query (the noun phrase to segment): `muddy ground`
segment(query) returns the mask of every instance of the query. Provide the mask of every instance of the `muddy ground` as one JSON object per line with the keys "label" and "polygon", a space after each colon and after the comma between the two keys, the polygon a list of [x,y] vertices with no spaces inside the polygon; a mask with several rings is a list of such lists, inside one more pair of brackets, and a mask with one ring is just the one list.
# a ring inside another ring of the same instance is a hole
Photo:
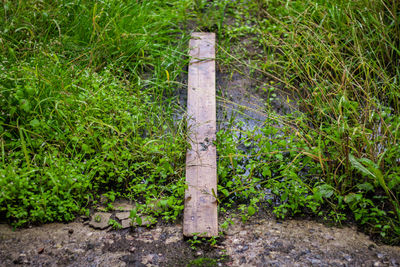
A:
{"label": "muddy ground", "polygon": [[185,239],[182,234],[182,226],[178,224],[165,225],[161,224],[149,228],[135,227],[119,230],[108,229],[102,230],[93,229],[81,219],[69,224],[55,223],[13,231],[9,225],[0,224],[0,266],[9,266],[27,265],[34,266],[192,266],[400,266],[400,248],[375,244],[365,235],[350,227],[337,228],[306,220],[291,220],[280,222],[268,216],[258,216],[245,223],[235,219],[234,224],[224,231],[224,235],[214,244],[210,241],[204,241],[200,244]]}

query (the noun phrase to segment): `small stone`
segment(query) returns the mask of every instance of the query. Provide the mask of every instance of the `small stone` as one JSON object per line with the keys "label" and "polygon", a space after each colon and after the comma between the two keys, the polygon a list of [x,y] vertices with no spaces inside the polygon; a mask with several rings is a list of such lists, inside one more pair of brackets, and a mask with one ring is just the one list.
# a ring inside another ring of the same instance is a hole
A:
{"label": "small stone", "polygon": [[129,219],[122,220],[121,223],[122,229],[124,229],[128,228],[132,226],[131,219],[127,218]]}
{"label": "small stone", "polygon": [[19,257],[12,262],[15,264],[28,264],[29,262],[26,258],[26,254],[22,253],[18,256]]}
{"label": "small stone", "polygon": [[179,242],[181,239],[181,237],[177,235],[172,235],[174,236],[169,237],[165,240],[165,244],[170,245],[168,244]]}
{"label": "small stone", "polygon": [[44,247],[42,247],[38,249],[37,252],[38,254],[42,254],[44,251]]}
{"label": "small stone", "polygon": [[123,202],[116,202],[112,205],[114,206],[116,210],[123,211],[127,211],[129,212],[135,208],[135,205]]}
{"label": "small stone", "polygon": [[380,259],[381,259],[385,256],[381,253],[377,253],[377,257]]}
{"label": "small stone", "polygon": [[200,256],[204,254],[203,253],[202,251],[197,251],[196,254],[196,256]]}
{"label": "small stone", "polygon": [[87,258],[88,263],[89,262],[93,262],[94,260],[94,256],[93,255],[89,255]]}
{"label": "small stone", "polygon": [[343,256],[346,261],[350,262],[352,259],[350,255],[345,254],[344,256]]}
{"label": "small stone", "polygon": [[129,250],[129,252],[134,253],[136,249],[136,247],[130,247]]}
{"label": "small stone", "polygon": [[86,249],[89,250],[91,250],[95,248],[95,243],[89,242],[86,244]]}
{"label": "small stone", "polygon": [[247,235],[247,231],[240,231],[239,234],[240,236],[244,236]]}
{"label": "small stone", "polygon": [[150,254],[146,256],[142,261],[143,264],[153,264],[151,263],[157,264],[158,262],[158,256],[155,254]]}
{"label": "small stone", "polygon": [[123,220],[128,219],[130,215],[130,212],[120,212],[116,213],[116,218],[122,221]]}
{"label": "small stone", "polygon": [[89,224],[89,225],[96,229],[98,229],[102,230],[107,228],[108,226],[109,228],[109,220],[111,216],[111,213],[97,212],[92,216],[92,218]]}
{"label": "small stone", "polygon": [[73,229],[69,229],[68,232],[69,234],[73,234],[74,232],[74,230]]}
{"label": "small stone", "polygon": [[374,262],[373,266],[376,267],[382,266],[381,265],[381,263],[377,261],[375,262]]}
{"label": "small stone", "polygon": [[126,235],[125,238],[127,240],[131,241],[135,238],[134,237],[130,235]]}
{"label": "small stone", "polygon": [[313,259],[310,259],[311,264],[314,265],[320,265],[321,264],[321,260],[312,258]]}

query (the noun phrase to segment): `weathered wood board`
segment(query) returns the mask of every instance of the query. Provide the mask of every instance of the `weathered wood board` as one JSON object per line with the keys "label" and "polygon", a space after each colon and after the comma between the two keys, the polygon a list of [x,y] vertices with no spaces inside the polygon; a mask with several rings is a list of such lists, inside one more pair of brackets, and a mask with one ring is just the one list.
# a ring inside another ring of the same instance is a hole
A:
{"label": "weathered wood board", "polygon": [[185,193],[185,205],[183,231],[185,236],[192,236],[196,234],[209,237],[218,235],[217,200],[215,199],[217,192],[216,147],[213,143],[216,137],[216,115],[215,80],[215,33],[193,33],[189,44],[190,50],[189,54],[191,58],[188,74],[188,97],[187,104],[189,141],[192,148],[187,152],[186,163],[186,179],[188,187]]}

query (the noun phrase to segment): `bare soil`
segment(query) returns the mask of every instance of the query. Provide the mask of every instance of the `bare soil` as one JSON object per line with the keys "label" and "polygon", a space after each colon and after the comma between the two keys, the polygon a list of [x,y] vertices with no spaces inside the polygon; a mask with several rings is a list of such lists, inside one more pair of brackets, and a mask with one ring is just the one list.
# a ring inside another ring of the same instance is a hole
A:
{"label": "bare soil", "polygon": [[13,231],[11,226],[0,224],[0,266],[16,266],[20,265],[41,266],[201,266],[400,266],[400,248],[375,244],[365,235],[350,227],[339,228],[326,226],[320,223],[304,220],[290,220],[282,222],[265,216],[251,219],[244,224],[234,218],[234,224],[229,227],[215,245],[204,241],[191,249],[191,242],[182,236],[182,226],[178,224],[166,225],[160,224],[150,228],[139,227],[120,230],[96,230],[83,223],[81,219],[69,224],[55,223]]}

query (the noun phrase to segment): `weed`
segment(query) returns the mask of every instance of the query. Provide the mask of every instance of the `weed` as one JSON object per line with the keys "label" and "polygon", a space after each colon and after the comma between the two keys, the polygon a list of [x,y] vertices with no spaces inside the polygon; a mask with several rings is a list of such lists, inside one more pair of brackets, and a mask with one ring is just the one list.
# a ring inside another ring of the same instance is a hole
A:
{"label": "weed", "polygon": [[206,245],[208,246],[215,247],[218,241],[218,236],[213,236],[209,238],[205,237],[200,237],[203,235],[200,233],[194,233],[192,237],[187,239],[187,243],[188,242],[191,249],[196,250],[202,245]]}
{"label": "weed", "polygon": [[0,213],[16,226],[53,221],[71,221],[78,213],[87,213],[87,207],[103,194],[107,200],[107,208],[112,209],[112,203],[118,195],[140,202],[153,197],[170,203],[161,213],[169,220],[175,220],[182,209],[180,200],[183,193],[183,165],[187,145],[184,122],[172,118],[179,108],[173,94],[180,85],[176,82],[186,60],[181,56],[186,48],[187,36],[176,23],[183,20],[180,1],[166,3],[159,1],[127,3],[117,0],[103,2],[89,1],[7,1],[0,5],[0,51],[0,142],[1,146],[0,173]]}
{"label": "weed", "polygon": [[[399,28],[395,22],[398,15],[398,5],[389,1],[329,2],[275,1],[239,1],[237,7],[229,6],[235,21],[223,29],[223,36],[230,41],[221,43],[219,56],[224,67],[240,73],[240,66],[251,70],[258,75],[249,76],[264,87],[267,100],[267,118],[263,127],[250,131],[239,130],[236,134],[224,129],[219,134],[219,190],[226,197],[221,199],[225,206],[239,205],[245,219],[254,210],[247,208],[251,202],[261,205],[266,202],[271,206],[278,217],[292,216],[296,214],[313,214],[339,223],[352,218],[367,232],[381,235],[387,243],[399,243],[399,170],[398,165],[400,152],[398,148],[399,108],[399,86],[398,82],[399,64]],[[281,90],[276,89],[281,88],[297,100],[298,109],[302,114],[277,115],[270,104]],[[250,53],[243,48],[243,41],[249,42],[258,53]]]}
{"label": "weed", "polygon": [[197,258],[197,259],[190,261],[187,266],[190,267],[198,266],[209,267],[218,266],[218,263],[216,259],[208,258]]}
{"label": "weed", "polygon": [[110,219],[108,223],[109,223],[110,227],[111,225],[114,230],[122,229],[122,225],[117,221],[112,219]]}
{"label": "weed", "polygon": [[[232,120],[231,126],[217,133],[219,193],[220,211],[237,208],[243,221],[257,213],[260,207],[270,207],[279,218],[303,214],[317,216],[340,223],[353,218],[366,232],[381,236],[386,243],[399,244],[400,238],[399,97],[399,6],[396,1],[381,0],[341,1],[270,0],[206,1],[202,0],[146,1],[95,1],[89,0],[26,1],[3,1],[0,6],[0,215],[16,226],[55,221],[72,221],[77,214],[87,214],[89,206],[105,195],[108,210],[116,197],[125,197],[138,204],[131,216],[139,225],[145,213],[152,221],[159,217],[169,221],[176,220],[183,211],[184,179],[184,160],[187,147],[185,121],[176,118],[182,111],[174,94],[182,85],[179,81],[187,62],[186,53],[189,34],[184,26],[192,19],[200,30],[216,30],[219,39],[218,56],[219,69],[230,74],[243,73],[253,80],[266,99],[266,120],[262,126],[248,131]],[[298,111],[279,116],[273,108],[283,90],[287,105]],[[200,240],[192,239],[196,246]]]}

